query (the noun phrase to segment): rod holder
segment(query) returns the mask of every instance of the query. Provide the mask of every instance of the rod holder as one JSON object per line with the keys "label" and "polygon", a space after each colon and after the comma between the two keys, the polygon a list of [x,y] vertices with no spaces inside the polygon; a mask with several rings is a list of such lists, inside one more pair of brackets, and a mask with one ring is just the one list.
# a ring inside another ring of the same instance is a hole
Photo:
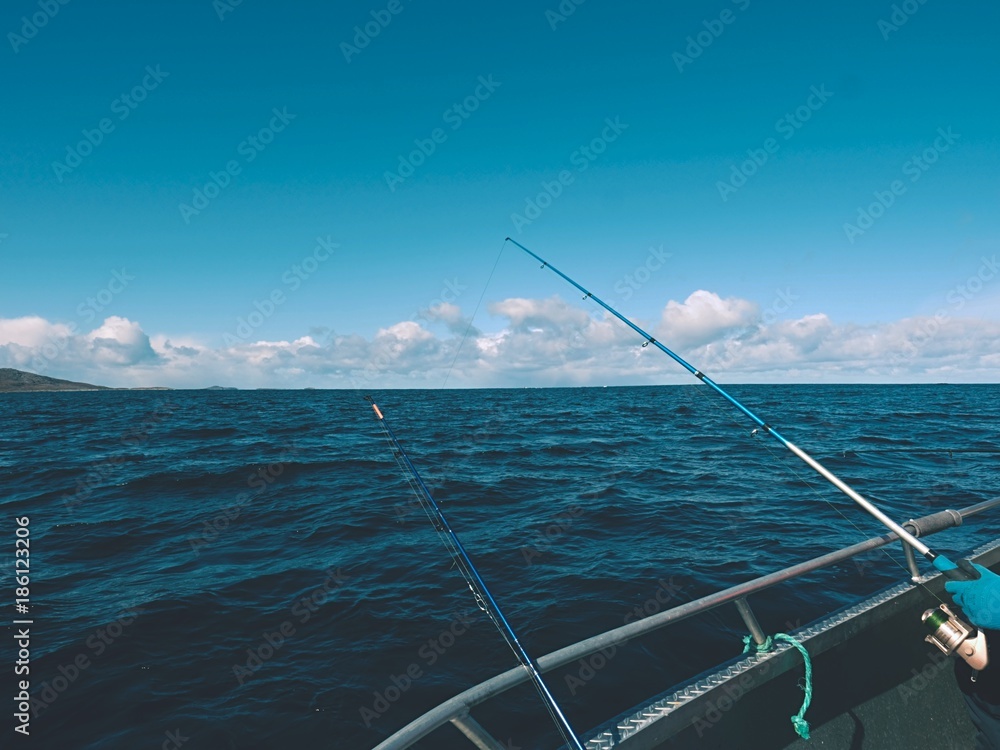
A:
{"label": "rod holder", "polygon": [[911,546],[905,542],[902,542],[904,553],[909,571],[911,575],[911,580],[913,583],[917,583],[921,576],[915,556],[915,554]]}
{"label": "rod holder", "polygon": [[[953,509],[948,509],[916,519],[910,519],[902,526],[916,537],[926,536],[950,528],[961,526],[964,518],[962,513]],[[906,560],[911,576],[911,581],[916,584],[921,576],[913,548],[905,540],[902,544]]]}
{"label": "rod holder", "polygon": [[480,750],[505,750],[504,746],[501,744],[469,714],[467,713],[463,715],[454,717],[449,721],[457,728]]}
{"label": "rod holder", "polygon": [[763,645],[766,641],[766,637],[750,606],[745,597],[735,599],[734,603],[757,646]]}

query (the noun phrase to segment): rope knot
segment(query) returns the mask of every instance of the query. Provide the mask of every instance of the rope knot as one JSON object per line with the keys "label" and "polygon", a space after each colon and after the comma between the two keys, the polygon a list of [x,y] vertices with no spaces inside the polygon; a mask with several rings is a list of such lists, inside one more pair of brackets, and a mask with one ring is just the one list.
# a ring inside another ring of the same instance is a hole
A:
{"label": "rope knot", "polygon": [[763,644],[756,644],[751,635],[747,635],[743,637],[744,649],[743,653],[746,654],[755,651],[758,653],[766,653],[771,651],[774,646],[774,638],[771,636],[767,636]]}
{"label": "rope knot", "polygon": [[756,644],[751,635],[743,636],[744,649],[742,653],[746,654],[752,651],[759,653],[767,653],[773,649],[776,641],[784,641],[800,652],[804,661],[805,673],[804,683],[801,687],[805,694],[802,705],[797,713],[790,718],[795,731],[803,739],[807,741],[810,737],[810,727],[804,716],[811,703],[813,690],[812,681],[812,665],[810,656],[804,646],[792,636],[784,633],[777,633],[773,636],[767,636],[763,644]]}

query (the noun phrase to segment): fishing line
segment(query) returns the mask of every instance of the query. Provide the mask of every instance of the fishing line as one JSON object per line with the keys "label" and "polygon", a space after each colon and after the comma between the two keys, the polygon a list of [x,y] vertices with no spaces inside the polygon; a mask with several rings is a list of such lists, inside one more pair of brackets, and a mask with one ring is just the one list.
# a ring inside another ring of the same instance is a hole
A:
{"label": "fishing line", "polygon": [[[850,517],[828,498],[822,495],[814,483],[790,462],[787,455],[776,451],[767,441],[758,439],[759,435],[751,433],[752,443],[758,445],[770,454],[773,459],[777,459],[777,464],[786,471],[794,479],[805,485],[812,494],[827,505],[857,531],[861,540],[867,540],[872,534],[867,533]],[[700,400],[709,406],[710,410],[729,423],[736,433],[742,438],[749,437],[746,428],[735,419],[731,411],[722,408],[721,404],[702,389],[694,388],[690,392],[686,389],[681,389],[690,405],[694,405],[696,400]],[[884,546],[878,549],[909,576],[909,570],[905,565],[892,555],[887,547]],[[720,617],[716,615],[717,623],[725,631],[736,634],[738,631],[729,625]],[[709,494],[723,483],[724,479],[720,478],[704,492]],[[927,589],[928,593],[940,602],[941,599]],[[704,614],[716,614],[714,611]],[[925,584],[917,584],[925,588]],[[691,394],[698,393],[697,397]]]}
{"label": "fishing line", "polygon": [[432,509],[425,501],[416,482],[404,463],[400,452],[396,447],[388,433],[383,430],[383,434],[387,441],[391,452],[409,487],[419,502],[420,506],[443,543],[453,556],[452,567],[457,567],[474,595],[478,607],[486,613],[491,621],[493,621],[492,613],[485,607],[484,603],[472,584],[471,575],[454,545],[441,526]]}
{"label": "fishing line", "polygon": [[[750,434],[754,442],[765,450],[777,464],[781,467],[794,479],[804,485],[818,499],[822,501],[837,514],[858,533],[860,540],[867,540],[871,535],[861,528],[855,520],[847,515],[842,509],[822,494],[812,480],[801,472],[789,459],[788,455],[782,452],[777,452],[771,444],[759,438],[758,430],[754,430]],[[745,436],[745,428],[733,418],[732,413],[722,409],[721,405],[701,389],[696,389],[701,398],[712,405],[713,410],[717,411],[721,416],[723,412],[737,431]],[[892,554],[886,544],[877,550],[906,573],[907,577],[911,577],[908,567]],[[924,583],[914,582],[933,598],[940,602],[944,601],[933,592]]]}
{"label": "fishing line", "polygon": [[[508,237],[507,240],[541,263],[541,268],[549,268],[556,274],[614,316],[644,339],[643,349],[651,344],[668,356],[750,419],[757,426],[750,434],[755,437],[762,432],[771,436],[808,466],[847,496],[857,505],[891,531],[903,542],[922,555],[946,578],[954,580],[976,580],[982,576],[968,559],[960,559],[957,565],[944,555],[934,550],[900,524],[896,522],[804,450],[787,439],[716,382],[584,287],[518,242]],[[972,667],[974,676],[987,664],[987,646],[983,632],[965,624],[942,604],[937,610],[926,610],[922,618],[934,627],[933,643],[945,654],[957,653]],[[941,636],[953,630],[961,634],[962,638],[944,641]],[[803,480],[807,487],[818,495],[817,489]],[[927,620],[932,614],[938,621]],[[854,522],[849,521],[857,530],[861,531]]]}
{"label": "fishing line", "polygon": [[[755,429],[750,435],[752,442],[765,450],[792,478],[805,485],[816,498],[822,501],[858,532],[861,541],[868,539],[871,535],[863,530],[860,526],[839,507],[828,498],[822,495],[811,479],[799,471],[789,460],[787,454],[777,452],[769,443],[759,438],[759,434]],[[713,410],[730,421],[736,432],[746,437],[745,427],[735,420],[731,412],[722,409],[721,405],[702,389],[695,389],[701,399],[710,405]],[[887,547],[883,546],[879,550],[905,571],[909,573],[908,568],[891,555]]]}
{"label": "fishing line", "polygon": [[961,560],[958,566],[945,556],[934,550],[883,512],[801,448],[786,438],[713,380],[577,282],[516,241],[508,237],[507,240],[541,263],[543,268],[547,267],[617,318],[645,339],[643,346],[653,345],[722,397],[751,420],[757,426],[752,435],[762,431],[775,439],[887,528],[894,532],[898,537],[923,556],[948,578],[955,580],[967,580],[979,578],[979,574],[967,560]]}
{"label": "fishing line", "polygon": [[465,332],[442,384],[442,390],[446,385],[451,373],[456,363],[462,348],[473,326],[476,316],[500,261],[502,255],[506,245],[506,239],[502,244],[498,255],[481,294]]}
{"label": "fishing line", "polygon": [[[816,486],[791,463],[787,455],[778,453],[768,444],[763,440],[756,441],[794,478],[806,485],[815,496],[823,501],[858,532],[862,541],[871,537],[859,525],[840,508],[830,500],[822,495]],[[943,603],[942,598],[930,590],[925,583],[913,580],[908,567],[891,553],[888,545],[884,545],[877,550],[900,568],[914,583],[939,602]]]}
{"label": "fishing line", "polygon": [[484,610],[497,628],[521,665],[526,669],[553,721],[568,745],[576,750],[584,750],[584,747],[548,688],[535,661],[528,655],[510,624],[506,619],[453,529],[374,400],[369,395],[368,399],[397,460],[411,480],[411,486],[416,488],[418,498],[431,520],[435,528],[444,539],[445,543],[480,607]]}
{"label": "fishing line", "polygon": [[[776,451],[770,442],[760,439],[759,430],[753,430],[750,434],[754,442],[765,450],[792,478],[805,485],[812,494],[835,512],[858,533],[860,540],[867,540],[871,535],[859,526],[857,522],[832,501],[821,493],[811,478],[801,472],[796,465],[792,463],[786,453]],[[745,428],[736,420],[731,412],[722,408],[721,404],[702,389],[696,387],[695,391],[704,402],[708,404],[713,411],[730,422],[736,432],[745,438],[747,434]],[[913,581],[909,567],[893,555],[888,545],[884,545],[876,549],[904,572]],[[945,603],[943,599],[932,591],[924,582],[912,581],[931,597],[941,603]]]}

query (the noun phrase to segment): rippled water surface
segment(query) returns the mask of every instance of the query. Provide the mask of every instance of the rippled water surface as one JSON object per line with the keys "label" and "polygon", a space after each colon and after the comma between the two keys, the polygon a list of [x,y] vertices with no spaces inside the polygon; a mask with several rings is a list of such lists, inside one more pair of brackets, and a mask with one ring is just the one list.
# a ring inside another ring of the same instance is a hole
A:
{"label": "rippled water surface", "polygon": [[[40,747],[107,749],[158,748],[179,734],[185,748],[369,748],[447,697],[516,664],[512,655],[480,610],[405,481],[366,403],[358,393],[341,391],[113,392],[0,395],[0,456],[8,570],[13,570],[14,517],[31,518],[33,736]],[[875,524],[768,437],[751,437],[748,423],[701,385],[673,387],[387,392],[375,395],[528,649],[536,656],[680,602],[882,532]],[[733,386],[735,395],[899,520],[1000,495],[1000,386]],[[592,728],[639,701],[738,653],[743,630],[734,611],[722,609],[630,643],[593,675],[573,667],[549,679],[575,727]],[[752,602],[766,630],[787,630],[904,577],[896,548],[760,594]],[[553,748],[559,742],[536,695],[526,686],[509,692],[475,714],[502,741],[524,748]],[[962,551],[996,536],[996,516],[952,530],[935,544]],[[420,744],[420,748],[471,748],[455,729],[446,727]]]}

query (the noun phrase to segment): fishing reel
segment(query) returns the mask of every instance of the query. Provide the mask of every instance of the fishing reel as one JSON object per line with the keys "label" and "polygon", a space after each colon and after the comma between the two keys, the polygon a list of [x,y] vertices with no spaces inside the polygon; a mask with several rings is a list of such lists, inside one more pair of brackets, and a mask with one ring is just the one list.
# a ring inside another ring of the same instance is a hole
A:
{"label": "fishing reel", "polygon": [[946,655],[956,654],[965,660],[974,671],[972,678],[974,682],[979,672],[986,668],[989,662],[987,645],[985,633],[980,629],[967,624],[951,611],[945,603],[936,608],[926,610],[921,617],[931,634],[925,637],[926,641],[933,644]]}

